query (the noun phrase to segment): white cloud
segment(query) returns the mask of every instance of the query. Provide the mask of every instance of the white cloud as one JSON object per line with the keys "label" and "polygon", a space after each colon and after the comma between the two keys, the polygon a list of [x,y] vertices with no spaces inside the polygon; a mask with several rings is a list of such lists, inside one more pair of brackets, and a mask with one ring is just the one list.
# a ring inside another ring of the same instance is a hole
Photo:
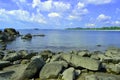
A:
{"label": "white cloud", "polygon": [[78,9],[86,7],[85,6],[85,4],[80,2],[78,2],[77,7]]}
{"label": "white cloud", "polygon": [[40,0],[33,0],[32,6],[34,9],[36,6],[39,11],[52,11],[63,12],[70,9],[71,5],[68,3],[64,3],[60,1],[56,1],[48,0],[43,2]]}
{"label": "white cloud", "polygon": [[78,17],[73,15],[69,15],[68,18],[68,20],[73,20],[78,18]]}
{"label": "white cloud", "polygon": [[40,0],[33,0],[32,7],[34,8],[40,4]]}
{"label": "white cloud", "polygon": [[20,0],[20,2],[25,3],[27,1],[25,0]]}
{"label": "white cloud", "polygon": [[112,0],[83,0],[85,1],[80,0],[83,2],[87,4],[93,4],[98,5],[103,4],[107,4],[112,2]]}
{"label": "white cloud", "polygon": [[49,12],[48,17],[54,18],[57,17],[61,17],[59,13],[53,12],[51,13],[50,14]]}
{"label": "white cloud", "polygon": [[103,15],[105,14],[100,14],[97,18],[98,21],[107,21],[111,19],[111,17],[109,16]]}
{"label": "white cloud", "polygon": [[95,27],[96,25],[92,23],[88,23],[84,25],[87,27]]}
{"label": "white cloud", "polygon": [[9,11],[4,9],[0,9],[0,16],[1,16],[6,19],[8,20],[8,18],[11,22],[11,20],[16,21],[22,21],[33,22],[42,23],[46,23],[46,22],[43,16],[41,15],[43,14],[38,13],[40,14],[33,14],[31,15],[28,11],[22,10],[18,9],[20,10],[11,10]]}
{"label": "white cloud", "polygon": [[112,24],[118,26],[120,26],[120,21],[113,21]]}

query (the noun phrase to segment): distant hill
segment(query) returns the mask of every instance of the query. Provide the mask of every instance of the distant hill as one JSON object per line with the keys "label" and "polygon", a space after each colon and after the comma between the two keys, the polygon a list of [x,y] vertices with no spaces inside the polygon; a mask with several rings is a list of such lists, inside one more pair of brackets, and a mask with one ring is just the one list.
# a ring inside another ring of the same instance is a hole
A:
{"label": "distant hill", "polygon": [[66,30],[120,30],[120,27],[116,26],[110,26],[112,27],[107,27],[95,28],[83,28],[79,27],[73,28],[66,28]]}

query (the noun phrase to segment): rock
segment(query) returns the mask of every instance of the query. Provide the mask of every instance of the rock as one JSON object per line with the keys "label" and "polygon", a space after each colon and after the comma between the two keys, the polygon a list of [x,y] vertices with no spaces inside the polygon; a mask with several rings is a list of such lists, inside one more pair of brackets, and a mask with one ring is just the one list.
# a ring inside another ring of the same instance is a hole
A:
{"label": "rock", "polygon": [[79,51],[78,54],[80,56],[85,57],[89,57],[90,56],[90,52],[87,50],[81,50],[83,51]]}
{"label": "rock", "polygon": [[120,49],[118,48],[111,48],[107,49],[107,51],[105,53],[106,56],[111,57],[118,57],[119,56],[120,58]]}
{"label": "rock", "polygon": [[20,64],[21,62],[21,60],[16,60],[18,61],[14,61],[13,64]]}
{"label": "rock", "polygon": [[12,64],[8,61],[0,61],[0,69],[1,69],[5,67],[10,66]]}
{"label": "rock", "polygon": [[19,35],[19,32],[12,28],[5,28],[4,31],[5,32],[10,34],[11,35]]}
{"label": "rock", "polygon": [[44,61],[38,58],[37,58],[33,60],[32,60],[24,71],[22,75],[18,80],[23,80],[30,79],[34,77],[35,77],[36,73],[39,73],[40,69],[42,68],[45,63]]}
{"label": "rock", "polygon": [[62,65],[62,67],[67,68],[68,67],[68,63],[64,61],[53,61],[55,62],[51,62],[49,63],[54,63]]}
{"label": "rock", "polygon": [[61,54],[55,54],[57,55],[53,55],[50,61],[50,62],[59,61],[61,58]]}
{"label": "rock", "polygon": [[4,56],[4,52],[0,51],[0,58],[1,60]]}
{"label": "rock", "polygon": [[107,72],[113,73],[120,74],[120,63],[118,64],[110,64],[106,65],[106,68]]}
{"label": "rock", "polygon": [[53,63],[46,63],[41,70],[39,75],[40,79],[44,80],[58,77],[59,74],[62,70],[63,66],[61,64],[52,62]]}
{"label": "rock", "polygon": [[62,73],[63,75],[62,79],[65,80],[74,80],[75,78],[75,69],[72,67],[67,69]]}
{"label": "rock", "polygon": [[81,67],[91,70],[95,71],[100,69],[101,64],[100,63],[98,60],[95,60],[87,57],[83,57],[76,55],[67,54],[63,54],[61,55],[63,59],[73,66],[76,67]]}
{"label": "rock", "polygon": [[85,80],[119,80],[120,78],[120,76],[118,75],[111,74],[101,73],[98,73],[94,74],[85,76]]}
{"label": "rock", "polygon": [[10,80],[10,78],[14,72],[15,71],[0,71],[0,80]]}
{"label": "rock", "polygon": [[45,51],[41,51],[40,54],[44,61],[45,60],[46,62],[47,59],[52,57],[54,54],[54,53],[49,50],[43,50]]}
{"label": "rock", "polygon": [[46,35],[44,34],[36,34],[38,35],[33,35],[33,37],[40,36],[40,37],[44,37]]}
{"label": "rock", "polygon": [[31,39],[32,37],[33,36],[29,33],[21,37],[23,39]]}
{"label": "rock", "polygon": [[10,53],[12,54],[8,54],[3,57],[3,60],[7,61],[11,61],[12,62],[18,60],[20,60],[22,57],[23,56],[17,53]]}
{"label": "rock", "polygon": [[81,74],[81,70],[77,69],[75,71],[75,76],[79,76]]}
{"label": "rock", "polygon": [[30,60],[25,59],[21,61],[21,64],[26,64],[30,62]]}
{"label": "rock", "polygon": [[25,56],[22,58],[27,59],[31,59],[32,57],[37,55],[37,53],[36,52],[33,52],[29,53]]}

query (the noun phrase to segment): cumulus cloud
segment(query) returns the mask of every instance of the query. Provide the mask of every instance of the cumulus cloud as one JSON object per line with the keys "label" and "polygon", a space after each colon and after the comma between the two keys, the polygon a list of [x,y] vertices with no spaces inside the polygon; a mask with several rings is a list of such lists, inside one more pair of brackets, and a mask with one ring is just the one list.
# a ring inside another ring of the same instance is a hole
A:
{"label": "cumulus cloud", "polygon": [[36,8],[40,10],[38,11],[57,11],[62,12],[70,9],[71,5],[68,3],[64,3],[60,1],[54,1],[50,0],[44,1],[43,2],[40,0],[33,0],[32,6],[33,8],[38,7]]}
{"label": "cumulus cloud", "polygon": [[100,14],[97,18],[98,21],[107,21],[111,19],[111,17],[109,16],[103,15],[105,14]]}
{"label": "cumulus cloud", "polygon": [[48,14],[48,17],[53,18],[57,17],[61,17],[59,13],[53,12],[52,12]]}
{"label": "cumulus cloud", "polygon": [[85,6],[85,4],[80,2],[78,2],[77,7],[78,9],[86,7]]}
{"label": "cumulus cloud", "polygon": [[15,21],[17,20],[20,21],[35,22],[42,23],[46,23],[43,16],[41,15],[43,14],[33,14],[31,15],[28,11],[22,10],[18,9],[20,10],[11,10],[9,11],[4,9],[0,9],[0,16],[4,17],[6,19],[11,19]]}

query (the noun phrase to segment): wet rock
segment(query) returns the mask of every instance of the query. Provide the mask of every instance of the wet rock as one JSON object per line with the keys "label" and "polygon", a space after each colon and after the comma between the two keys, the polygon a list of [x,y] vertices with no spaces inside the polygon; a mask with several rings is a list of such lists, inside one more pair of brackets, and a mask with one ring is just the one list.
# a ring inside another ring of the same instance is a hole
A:
{"label": "wet rock", "polygon": [[21,37],[23,39],[31,39],[32,37],[33,36],[29,33]]}
{"label": "wet rock", "polygon": [[72,67],[71,67],[67,69],[61,74],[63,75],[62,79],[65,80],[74,80],[75,78],[75,69]]}
{"label": "wet rock", "polygon": [[0,69],[1,69],[5,67],[10,66],[12,64],[8,61],[0,61]]}
{"label": "wet rock", "polygon": [[39,73],[40,69],[42,68],[45,63],[44,61],[38,58],[37,58],[33,60],[32,60],[24,71],[20,78],[17,80],[23,80],[30,79],[34,77],[35,77],[36,73]]}
{"label": "wet rock", "polygon": [[100,69],[101,64],[100,63],[98,60],[95,60],[87,57],[83,57],[76,55],[66,54],[62,54],[62,58],[70,64],[75,67],[81,67],[91,70],[95,71]]}
{"label": "wet rock", "polygon": [[58,77],[59,73],[62,71],[63,66],[61,64],[52,62],[53,63],[49,63],[45,64],[41,70],[39,75],[40,79],[44,80]]}

